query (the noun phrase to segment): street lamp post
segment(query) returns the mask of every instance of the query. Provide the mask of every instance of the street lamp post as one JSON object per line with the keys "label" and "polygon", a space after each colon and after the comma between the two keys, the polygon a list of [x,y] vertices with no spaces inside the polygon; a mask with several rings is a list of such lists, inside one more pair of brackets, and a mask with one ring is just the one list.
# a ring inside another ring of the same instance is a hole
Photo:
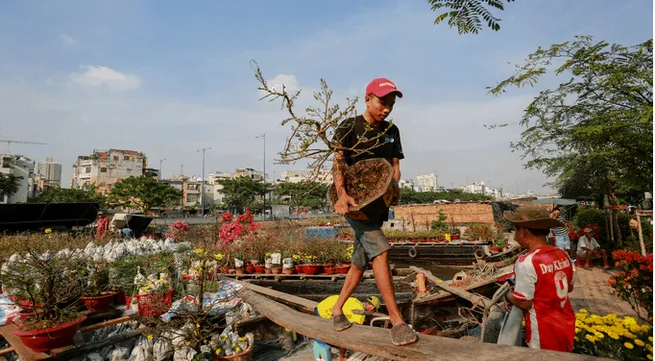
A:
{"label": "street lamp post", "polygon": [[159,176],[159,181],[163,180],[162,179],[162,165],[163,161],[167,160],[165,157],[164,159],[160,159]]}
{"label": "street lamp post", "polygon": [[263,208],[262,219],[266,221],[266,195],[267,191],[266,186],[266,166],[265,168],[266,162],[266,135],[265,133],[261,135],[254,138],[262,138],[264,147],[263,150],[263,183],[264,187],[263,204]]}
{"label": "street lamp post", "polygon": [[203,148],[196,151],[198,152],[202,151],[203,155],[202,166],[201,187],[201,215],[204,216],[204,185],[205,165],[205,154],[206,150],[208,150],[212,148],[210,147],[206,148]]}

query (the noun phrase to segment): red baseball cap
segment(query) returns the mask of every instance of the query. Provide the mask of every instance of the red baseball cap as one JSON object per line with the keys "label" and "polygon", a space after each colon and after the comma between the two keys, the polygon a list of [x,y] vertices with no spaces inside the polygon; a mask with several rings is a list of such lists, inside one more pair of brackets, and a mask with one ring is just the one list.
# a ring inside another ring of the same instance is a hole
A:
{"label": "red baseball cap", "polygon": [[383,97],[387,95],[392,92],[397,93],[398,97],[402,98],[403,94],[398,90],[396,86],[393,82],[386,78],[376,78],[369,83],[366,89],[366,95],[371,94],[371,93],[378,97]]}

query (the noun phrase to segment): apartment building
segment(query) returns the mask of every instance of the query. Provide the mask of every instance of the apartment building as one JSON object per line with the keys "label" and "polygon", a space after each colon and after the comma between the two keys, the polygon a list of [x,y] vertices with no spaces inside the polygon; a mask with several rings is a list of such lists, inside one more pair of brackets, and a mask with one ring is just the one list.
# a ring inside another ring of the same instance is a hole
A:
{"label": "apartment building", "polygon": [[21,177],[19,181],[19,186],[17,192],[9,196],[6,195],[0,198],[0,203],[18,203],[27,202],[28,198],[34,197],[36,194],[36,187],[34,179],[35,161],[27,157],[21,155],[7,154],[0,154],[0,173],[7,174],[11,174],[17,177]]}
{"label": "apartment building", "polygon": [[108,149],[110,150],[94,150],[92,154],[88,156],[78,156],[76,163],[73,166],[73,176],[71,180],[71,188],[81,188],[87,185],[96,185],[101,192],[110,191],[113,184],[125,178],[132,176],[141,176],[148,167],[147,157],[142,152],[131,150]]}

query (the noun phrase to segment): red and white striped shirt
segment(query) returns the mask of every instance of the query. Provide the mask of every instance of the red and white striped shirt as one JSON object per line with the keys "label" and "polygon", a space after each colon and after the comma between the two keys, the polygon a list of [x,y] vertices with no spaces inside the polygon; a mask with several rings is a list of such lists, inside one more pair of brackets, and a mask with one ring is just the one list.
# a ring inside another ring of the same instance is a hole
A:
{"label": "red and white striped shirt", "polygon": [[514,268],[516,280],[516,285],[513,293],[514,297],[520,300],[533,300],[533,304],[530,310],[525,313],[526,335],[526,341],[531,348],[543,349],[568,352],[572,352],[575,333],[575,314],[568,296],[569,286],[573,281],[573,268],[571,260],[567,253],[557,247],[545,246],[533,250],[517,260]]}

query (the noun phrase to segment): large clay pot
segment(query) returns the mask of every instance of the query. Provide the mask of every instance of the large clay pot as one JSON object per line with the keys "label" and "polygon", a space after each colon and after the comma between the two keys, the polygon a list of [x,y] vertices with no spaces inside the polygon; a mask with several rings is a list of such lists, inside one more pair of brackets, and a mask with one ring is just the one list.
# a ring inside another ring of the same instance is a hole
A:
{"label": "large clay pot", "polygon": [[351,266],[350,264],[346,264],[342,265],[337,265],[335,268],[337,273],[340,274],[347,274]]}
{"label": "large clay pot", "polygon": [[246,264],[245,267],[245,272],[250,274],[255,272],[255,267],[251,264]]}
{"label": "large clay pot", "polygon": [[15,330],[12,333],[20,338],[24,345],[36,352],[43,352],[62,347],[69,344],[77,331],[79,326],[86,318],[86,316],[81,316],[80,318],[72,322],[52,328],[31,331]]}
{"label": "large clay pot", "polygon": [[303,268],[303,272],[307,275],[316,275],[320,273],[322,266],[323,265],[317,264],[304,264],[300,266]]}
{"label": "large clay pot", "polygon": [[[354,220],[373,220],[378,219],[384,214],[388,213],[389,207],[398,203],[400,196],[400,190],[398,184],[393,179],[394,170],[391,164],[384,158],[373,158],[360,161],[349,167],[347,173],[344,175],[346,183],[346,192],[353,197],[358,205],[357,207],[351,207],[347,216]],[[337,200],[336,188],[333,183],[328,190],[327,198],[333,208]],[[366,189],[370,189],[368,196],[362,199],[356,199],[359,198],[355,193],[360,191],[355,188]],[[361,185],[358,180],[368,175],[368,177]],[[373,168],[377,172],[372,172]]]}
{"label": "large clay pot", "polygon": [[97,296],[85,296],[81,297],[81,299],[87,308],[90,312],[103,312],[108,311],[113,300],[115,293],[113,292],[108,292]]}

